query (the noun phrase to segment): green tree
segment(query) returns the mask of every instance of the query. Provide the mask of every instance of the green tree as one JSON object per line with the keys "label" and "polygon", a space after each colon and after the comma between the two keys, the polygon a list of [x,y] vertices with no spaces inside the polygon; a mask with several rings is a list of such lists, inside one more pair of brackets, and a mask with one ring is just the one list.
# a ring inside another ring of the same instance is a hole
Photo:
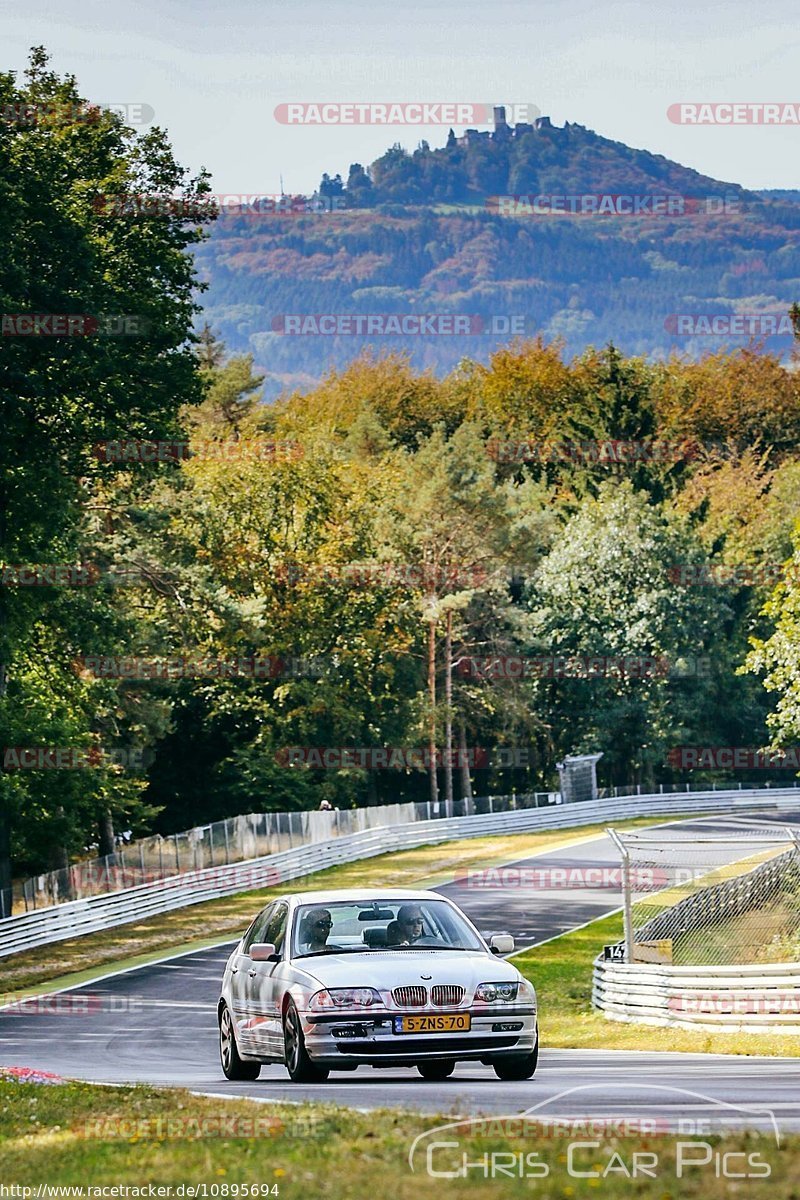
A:
{"label": "green tree", "polygon": [[[36,120],[0,123],[0,190],[6,218],[0,253],[0,310],[5,314],[87,314],[97,325],[86,324],[84,336],[4,336],[0,404],[3,438],[0,495],[0,565],[78,562],[87,506],[104,469],[93,447],[110,440],[175,436],[180,407],[202,398],[202,383],[190,341],[198,281],[187,249],[201,237],[175,206],[159,213],[141,211],[140,199],[122,205],[112,198],[180,195],[195,209],[209,189],[203,172],[193,179],[175,161],[163,131],[155,128],[139,138],[112,113],[89,108],[71,75],[62,79],[50,70],[44,49],[34,49],[23,86],[11,72],[0,75],[0,103],[6,111],[30,105]],[[22,736],[15,714],[33,692],[42,697],[48,681],[30,682],[30,662],[42,629],[49,629],[51,646],[69,607],[84,607],[83,627],[93,604],[94,588],[66,602],[52,590],[3,587],[0,595],[0,746]],[[8,910],[12,837],[19,838],[32,806],[58,790],[40,772],[21,781],[0,772],[0,899]],[[54,730],[35,719],[48,705],[30,704],[30,726],[22,744],[35,744]],[[88,713],[75,699],[75,711],[66,714],[64,729],[92,731]],[[78,784],[64,788],[66,825],[77,811]]]}
{"label": "green tree", "polygon": [[558,753],[603,751],[602,771],[614,782],[640,782],[651,786],[669,748],[702,733],[710,711],[720,699],[713,666],[724,654],[719,634],[727,617],[725,602],[699,588],[678,588],[669,574],[675,564],[699,561],[699,548],[682,528],[670,524],[662,512],[628,484],[604,486],[596,500],[588,500],[570,520],[537,571],[528,592],[530,653],[550,657],[658,659],[678,671],[682,662],[711,658],[711,677],[704,679],[688,673],[683,680],[651,668],[643,677],[635,678],[631,671],[601,674],[570,667],[579,677],[540,679],[531,684],[538,711],[553,729]]}

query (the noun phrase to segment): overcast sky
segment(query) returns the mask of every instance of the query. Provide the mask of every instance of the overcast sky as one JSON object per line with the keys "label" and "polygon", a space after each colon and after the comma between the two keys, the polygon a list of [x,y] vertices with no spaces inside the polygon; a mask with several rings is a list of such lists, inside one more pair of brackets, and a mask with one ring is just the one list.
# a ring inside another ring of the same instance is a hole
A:
{"label": "overcast sky", "polygon": [[559,124],[579,122],[605,136],[667,156],[717,178],[751,187],[799,187],[800,127],[687,127],[669,122],[667,107],[680,101],[800,101],[796,8],[785,0],[698,2],[685,7],[659,0],[599,4],[584,0],[565,5],[558,0],[433,0],[289,0],[140,0],[127,4],[85,0],[71,7],[60,0],[29,0],[13,9],[5,0],[3,69],[23,70],[29,45],[41,42],[51,51],[55,70],[75,73],[85,96],[101,103],[148,103],[170,135],[179,161],[194,170],[203,165],[213,172],[215,192],[277,192],[281,174],[287,191],[312,191],[324,170],[346,174],[351,161],[370,162],[395,140],[412,149],[423,136],[433,145],[443,144],[447,128],[283,126],[274,119],[274,107],[285,102],[332,101],[504,102],[533,104]]}

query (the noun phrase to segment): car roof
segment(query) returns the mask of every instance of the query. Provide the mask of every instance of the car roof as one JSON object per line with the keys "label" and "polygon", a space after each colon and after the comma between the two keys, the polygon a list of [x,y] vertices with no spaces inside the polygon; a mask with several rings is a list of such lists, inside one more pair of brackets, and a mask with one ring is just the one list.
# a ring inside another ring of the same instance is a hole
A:
{"label": "car roof", "polygon": [[282,897],[296,904],[308,903],[321,905],[327,902],[343,902],[413,900],[444,900],[445,898],[436,892],[428,890],[393,888],[371,889],[352,888],[348,889],[333,889],[295,893]]}

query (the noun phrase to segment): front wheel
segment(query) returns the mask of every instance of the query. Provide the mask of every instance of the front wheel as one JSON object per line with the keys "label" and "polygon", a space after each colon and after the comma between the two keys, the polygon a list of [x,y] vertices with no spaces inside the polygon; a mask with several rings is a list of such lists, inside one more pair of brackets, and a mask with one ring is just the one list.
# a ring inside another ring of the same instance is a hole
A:
{"label": "front wheel", "polygon": [[330,1074],[328,1069],[316,1066],[311,1060],[306,1050],[299,1015],[293,1001],[289,1000],[283,1019],[284,1031],[285,1063],[291,1082],[304,1083],[324,1082]]}
{"label": "front wheel", "polygon": [[417,1064],[417,1068],[423,1079],[430,1081],[441,1081],[451,1076],[455,1067],[455,1061],[425,1061]]}
{"label": "front wheel", "polygon": [[496,1075],[502,1081],[523,1081],[529,1079],[534,1075],[537,1066],[539,1045],[537,1036],[536,1044],[532,1052],[526,1055],[510,1056],[497,1060],[492,1064]]}
{"label": "front wheel", "polygon": [[223,1073],[228,1080],[235,1081],[256,1080],[259,1076],[261,1068],[261,1063],[242,1060],[239,1054],[235,1038],[232,1018],[227,1007],[223,1007],[220,1017],[220,1056]]}

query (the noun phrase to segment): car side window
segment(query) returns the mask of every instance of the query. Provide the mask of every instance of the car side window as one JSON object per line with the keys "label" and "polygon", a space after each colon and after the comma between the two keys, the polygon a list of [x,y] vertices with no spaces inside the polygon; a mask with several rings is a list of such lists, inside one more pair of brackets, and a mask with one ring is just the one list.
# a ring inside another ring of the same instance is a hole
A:
{"label": "car side window", "polygon": [[278,953],[282,953],[286,935],[288,908],[287,904],[278,904],[271,917],[266,927],[266,931],[262,940],[266,942],[274,944]]}
{"label": "car side window", "polygon": [[269,940],[264,935],[268,924],[275,912],[275,905],[271,904],[266,907],[256,918],[246,935],[242,950],[243,953],[248,954],[252,944],[256,942],[263,942]]}

